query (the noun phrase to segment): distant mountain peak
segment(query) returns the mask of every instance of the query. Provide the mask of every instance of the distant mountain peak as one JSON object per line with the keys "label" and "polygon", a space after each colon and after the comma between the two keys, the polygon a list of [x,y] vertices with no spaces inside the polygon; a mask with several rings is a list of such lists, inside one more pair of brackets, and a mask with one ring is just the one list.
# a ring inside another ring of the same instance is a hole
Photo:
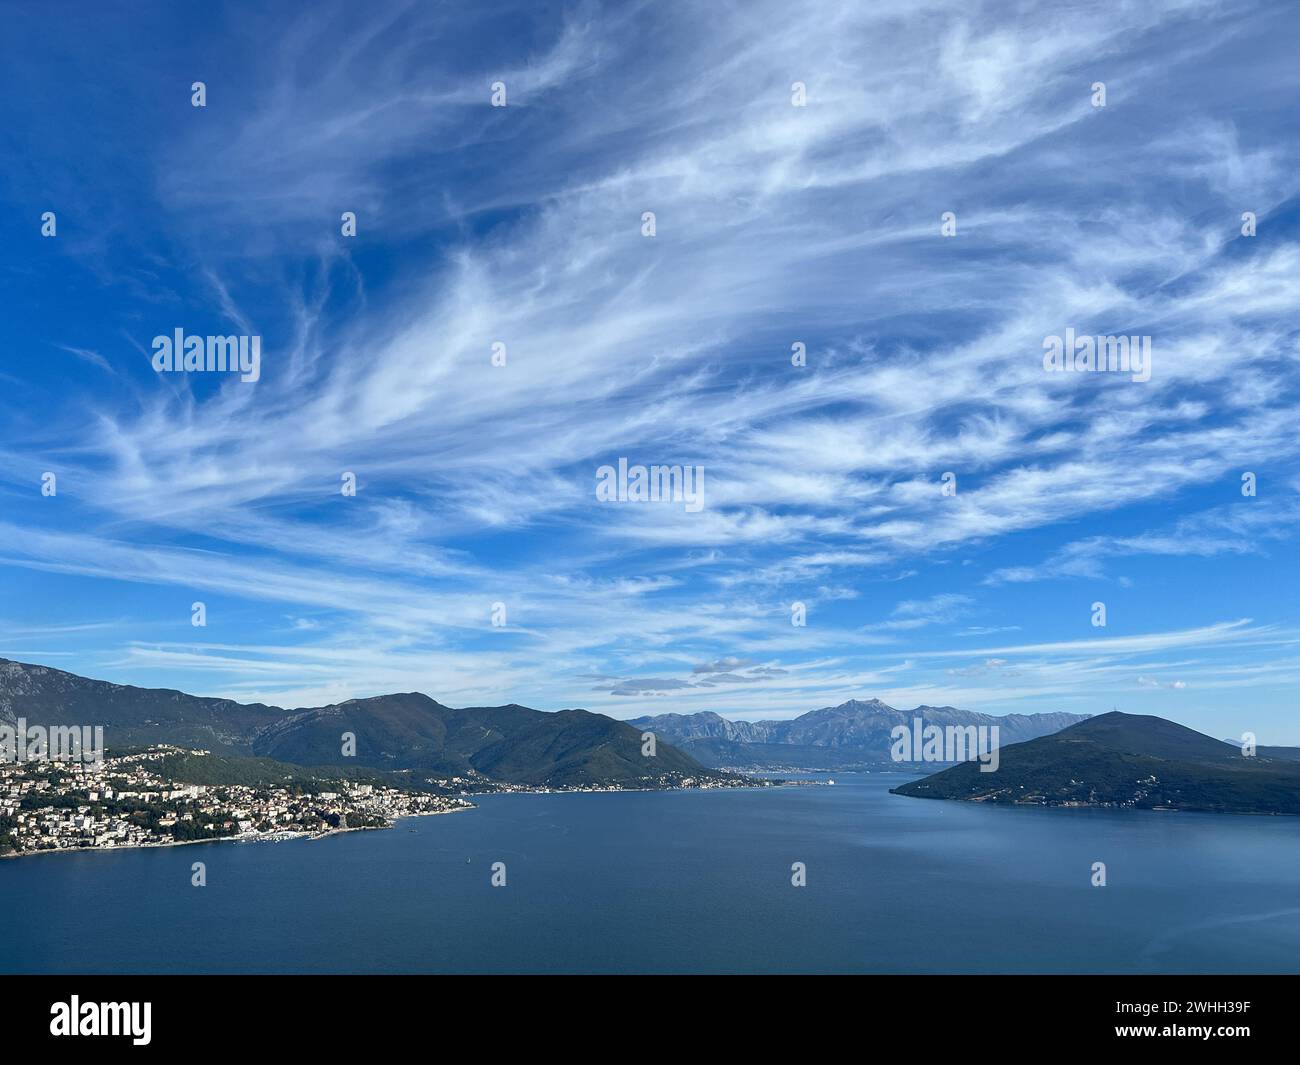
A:
{"label": "distant mountain peak", "polygon": [[[673,713],[632,719],[631,724],[650,730],[678,744],[710,765],[784,765],[792,763],[808,768],[859,763],[883,764],[890,761],[891,730],[900,724],[909,727],[916,716],[936,725],[999,725],[1001,743],[1014,743],[1050,733],[1085,720],[1083,715],[1060,713],[996,716],[950,707],[919,706],[909,711],[900,710],[877,698],[852,698],[838,705],[825,707],[788,719],[750,721],[725,718],[709,710],[687,715]],[[818,751],[841,752],[829,755]]]}
{"label": "distant mountain peak", "polygon": [[864,699],[853,698],[835,707],[827,708],[838,710],[854,710],[896,713],[896,709],[877,698]]}

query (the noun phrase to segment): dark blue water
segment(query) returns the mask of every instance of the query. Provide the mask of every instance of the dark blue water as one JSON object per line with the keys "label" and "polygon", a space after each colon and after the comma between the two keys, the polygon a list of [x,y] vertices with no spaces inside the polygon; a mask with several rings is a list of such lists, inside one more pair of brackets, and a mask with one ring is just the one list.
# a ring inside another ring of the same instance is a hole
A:
{"label": "dark blue water", "polygon": [[[474,811],[401,821],[396,829],[280,843],[214,844],[150,850],[40,856],[0,862],[0,906],[7,919],[0,943],[0,972],[1227,972],[1300,971],[1300,818],[994,808],[890,796],[886,789],[904,777],[836,775],[836,786],[739,791],[501,796],[483,798]],[[208,887],[190,887],[192,862],[207,864]],[[506,862],[507,886],[490,887],[490,864]],[[1092,862],[1106,862],[1108,886],[1090,886]],[[790,886],[794,861],[807,863],[808,887]]]}

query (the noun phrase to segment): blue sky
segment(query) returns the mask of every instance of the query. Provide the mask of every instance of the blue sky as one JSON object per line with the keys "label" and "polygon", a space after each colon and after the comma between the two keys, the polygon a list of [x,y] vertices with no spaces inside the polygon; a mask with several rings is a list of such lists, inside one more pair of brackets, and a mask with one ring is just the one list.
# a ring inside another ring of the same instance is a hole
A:
{"label": "blue sky", "polygon": [[[787,716],[859,696],[1003,712],[1126,710],[1164,715],[1214,734],[1300,744],[1296,554],[1300,252],[1297,12],[1290,4],[1172,3],[1092,5],[757,3],[243,5],[6,5],[0,68],[0,345],[0,655],[117,681],[296,706],[420,689],[451,705],[583,706],[618,716],[709,709],[750,719]],[[174,331],[262,337],[262,379],[153,372],[151,341]],[[1152,379],[1044,371],[1043,341],[1066,332],[1152,336]],[[597,501],[596,469],[618,462],[704,467],[706,505]],[[342,212],[357,213],[356,237],[339,232]]]}

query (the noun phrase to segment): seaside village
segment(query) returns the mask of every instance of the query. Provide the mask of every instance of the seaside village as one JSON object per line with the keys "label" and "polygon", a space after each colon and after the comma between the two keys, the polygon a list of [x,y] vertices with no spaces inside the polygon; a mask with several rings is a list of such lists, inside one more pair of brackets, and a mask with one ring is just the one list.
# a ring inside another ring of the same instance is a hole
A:
{"label": "seaside village", "polygon": [[89,848],[160,846],[214,839],[263,839],[322,834],[350,829],[387,827],[398,817],[449,812],[473,805],[463,799],[349,781],[321,782],[298,780],[283,784],[226,784],[215,786],[177,783],[166,779],[168,759],[208,757],[206,751],[159,745],[140,752],[82,762],[34,761],[0,762],[0,855]]}

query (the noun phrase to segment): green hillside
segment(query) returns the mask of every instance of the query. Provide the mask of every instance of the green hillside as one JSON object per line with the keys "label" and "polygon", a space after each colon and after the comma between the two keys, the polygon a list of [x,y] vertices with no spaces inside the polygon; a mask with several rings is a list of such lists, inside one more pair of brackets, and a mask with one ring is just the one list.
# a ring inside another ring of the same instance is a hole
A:
{"label": "green hillside", "polygon": [[1078,805],[1252,813],[1300,814],[1300,763],[1292,757],[1246,757],[1226,743],[1157,717],[1110,713],[1080,723],[1053,735],[1002,748],[997,771],[982,773],[978,764],[968,762],[891,790],[905,796],[1030,805]]}
{"label": "green hillside", "polygon": [[[303,767],[333,767],[335,776],[367,770],[448,777],[476,773],[501,783],[529,785],[651,787],[672,785],[687,777],[723,779],[727,775],[702,767],[695,759],[660,739],[654,758],[641,755],[641,729],[583,709],[544,712],[517,705],[452,709],[420,693],[393,694],[298,710],[193,696],[173,690],[140,688],[84,678],[63,671],[0,659],[0,721],[26,720],[29,725],[104,725],[105,746],[116,750],[162,743],[207,750],[228,758],[272,760],[262,767],[274,774],[273,762]],[[192,772],[213,772],[224,763],[194,761]],[[355,737],[355,755],[343,755],[345,733]],[[238,772],[259,772],[255,766],[244,765]],[[236,772],[232,762],[223,771]]]}

